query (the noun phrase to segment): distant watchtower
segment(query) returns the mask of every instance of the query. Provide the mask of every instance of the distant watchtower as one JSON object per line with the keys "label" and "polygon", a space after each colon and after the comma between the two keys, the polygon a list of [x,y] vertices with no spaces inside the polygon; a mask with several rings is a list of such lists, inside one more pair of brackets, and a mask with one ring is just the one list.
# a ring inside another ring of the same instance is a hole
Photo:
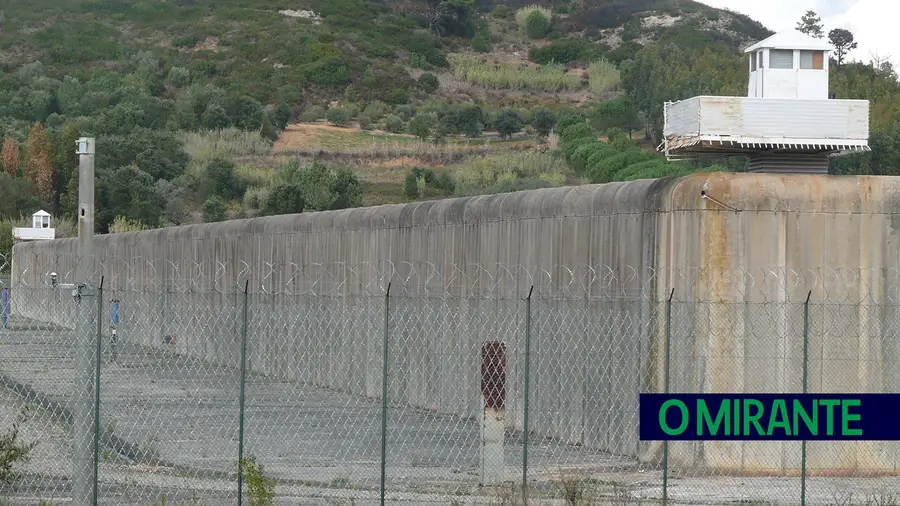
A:
{"label": "distant watchtower", "polygon": [[868,150],[869,122],[869,102],[864,100],[834,100],[829,97],[829,55],[831,47],[823,41],[794,30],[786,30],[747,48],[749,71],[748,97],[721,97],[701,96],[665,105],[664,140],[660,147],[669,159],[688,159],[703,154],[745,155],[750,159],[749,170],[759,172],[802,173],[827,173],[829,157],[850,152]]}
{"label": "distant watchtower", "polygon": [[32,228],[13,228],[13,237],[15,242],[22,241],[51,240],[55,239],[55,229],[51,227],[51,215],[43,210],[40,210],[32,215]]}

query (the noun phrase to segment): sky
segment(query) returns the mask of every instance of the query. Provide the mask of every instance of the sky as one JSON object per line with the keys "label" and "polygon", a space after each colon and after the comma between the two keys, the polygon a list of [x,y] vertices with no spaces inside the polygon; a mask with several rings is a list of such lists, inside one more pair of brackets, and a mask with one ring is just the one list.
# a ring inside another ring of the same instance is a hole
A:
{"label": "sky", "polygon": [[882,59],[888,59],[896,65],[900,60],[900,38],[897,34],[898,29],[897,21],[900,17],[900,1],[894,0],[699,0],[700,2],[714,7],[725,8],[748,15],[775,32],[793,28],[807,10],[814,10],[822,20],[825,33],[834,28],[843,28],[852,31],[859,47],[848,55],[850,60],[871,61],[873,53]]}

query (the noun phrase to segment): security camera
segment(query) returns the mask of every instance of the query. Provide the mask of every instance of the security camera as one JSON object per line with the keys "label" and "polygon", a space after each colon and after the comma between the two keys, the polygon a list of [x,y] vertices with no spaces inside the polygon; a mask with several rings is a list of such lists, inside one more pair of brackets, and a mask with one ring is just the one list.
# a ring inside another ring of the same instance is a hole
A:
{"label": "security camera", "polygon": [[50,273],[50,279],[52,287],[56,287],[58,284],[58,278],[57,273],[53,272]]}

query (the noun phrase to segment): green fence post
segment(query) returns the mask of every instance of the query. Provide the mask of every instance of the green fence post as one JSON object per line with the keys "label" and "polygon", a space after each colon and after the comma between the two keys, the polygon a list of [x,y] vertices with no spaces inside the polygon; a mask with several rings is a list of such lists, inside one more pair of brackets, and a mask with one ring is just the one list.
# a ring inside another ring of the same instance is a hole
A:
{"label": "green fence post", "polygon": [[[808,393],[808,341],[809,319],[809,303],[811,296],[811,290],[804,304],[803,348],[803,375],[802,384],[803,394]],[[801,506],[805,506],[806,502],[806,440],[804,439],[801,444]]]}
{"label": "green fence post", "polygon": [[99,469],[100,420],[100,384],[102,343],[103,299],[102,295],[103,291],[104,278],[102,275],[97,296],[97,335],[96,354],[95,377],[94,427],[95,431],[94,435],[93,482],[93,505],[97,506],[99,499],[98,493]]}
{"label": "green fence post", "polygon": [[526,302],[525,337],[524,364],[524,381],[523,404],[524,410],[523,433],[522,494],[523,504],[527,506],[527,479],[528,457],[529,421],[530,363],[531,329],[531,299],[534,286],[532,285],[529,291]]}
{"label": "green fence post", "polygon": [[381,461],[380,505],[384,506],[385,502],[386,462],[386,448],[387,426],[388,404],[387,398],[388,390],[388,353],[389,331],[390,299],[389,297],[391,286],[389,282],[385,295],[384,327],[383,338],[383,360],[382,383],[382,417],[381,440]]}
{"label": "green fence post", "polygon": [[[665,368],[664,391],[667,395],[670,391],[670,348],[671,326],[671,312],[672,300],[674,293],[674,287],[666,303],[665,343]],[[664,505],[667,504],[668,496],[667,492],[668,482],[668,440],[664,440],[663,467],[663,497],[662,501]]]}
{"label": "green fence post", "polygon": [[238,460],[238,506],[242,505],[243,467],[244,431],[245,405],[246,360],[248,316],[248,297],[249,280],[246,280],[244,292],[241,339],[241,370],[239,406],[239,437]]}

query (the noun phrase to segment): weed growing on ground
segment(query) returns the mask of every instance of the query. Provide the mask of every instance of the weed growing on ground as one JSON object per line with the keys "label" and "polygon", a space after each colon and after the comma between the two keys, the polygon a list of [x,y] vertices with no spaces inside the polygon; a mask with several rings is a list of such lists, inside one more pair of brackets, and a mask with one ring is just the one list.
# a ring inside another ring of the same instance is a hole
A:
{"label": "weed growing on ground", "polygon": [[27,444],[22,444],[19,440],[19,432],[21,425],[27,421],[30,409],[28,405],[23,405],[18,416],[14,421],[10,429],[0,437],[0,483],[8,483],[18,479],[19,475],[13,468],[16,464],[24,463],[29,457],[29,453],[37,446],[37,441]]}
{"label": "weed growing on ground", "polygon": [[241,470],[244,474],[244,479],[250,506],[268,506],[273,504],[275,480],[265,476],[262,464],[257,462],[256,456],[251,455],[247,455],[241,463]]}

